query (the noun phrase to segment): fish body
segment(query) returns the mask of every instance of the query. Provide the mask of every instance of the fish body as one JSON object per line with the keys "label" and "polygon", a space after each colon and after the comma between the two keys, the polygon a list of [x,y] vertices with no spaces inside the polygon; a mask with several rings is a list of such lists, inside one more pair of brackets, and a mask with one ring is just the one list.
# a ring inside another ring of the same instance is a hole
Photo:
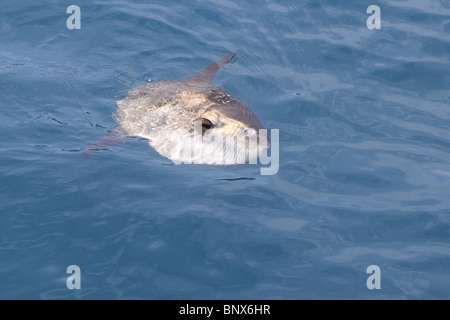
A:
{"label": "fish body", "polygon": [[125,98],[117,101],[118,109],[114,117],[120,126],[115,132],[116,136],[138,136],[147,139],[150,145],[161,155],[168,158],[177,163],[189,163],[219,165],[239,164],[248,162],[255,163],[258,153],[268,148],[270,142],[266,135],[259,134],[264,128],[260,121],[250,108],[218,87],[213,86],[211,82],[218,70],[231,60],[236,54],[232,53],[193,76],[185,80],[179,81],[166,81],[150,82],[139,86],[129,91]]}

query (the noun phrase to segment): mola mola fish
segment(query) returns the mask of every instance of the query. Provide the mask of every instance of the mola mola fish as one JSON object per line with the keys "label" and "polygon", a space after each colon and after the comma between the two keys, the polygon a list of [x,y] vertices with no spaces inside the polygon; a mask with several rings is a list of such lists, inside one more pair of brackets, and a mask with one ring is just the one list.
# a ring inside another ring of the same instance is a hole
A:
{"label": "mola mola fish", "polygon": [[86,150],[84,154],[88,154],[94,150],[117,143],[122,138],[128,136],[136,136],[146,138],[151,146],[160,154],[176,163],[189,163],[219,165],[227,165],[247,163],[256,163],[257,156],[269,148],[270,141],[259,119],[251,109],[237,99],[226,93],[223,89],[213,86],[211,82],[218,71],[234,57],[236,53],[231,53],[200,72],[182,81],[166,81],[150,82],[139,86],[129,91],[124,99],[117,101],[118,109],[114,117],[119,124],[118,128]]}

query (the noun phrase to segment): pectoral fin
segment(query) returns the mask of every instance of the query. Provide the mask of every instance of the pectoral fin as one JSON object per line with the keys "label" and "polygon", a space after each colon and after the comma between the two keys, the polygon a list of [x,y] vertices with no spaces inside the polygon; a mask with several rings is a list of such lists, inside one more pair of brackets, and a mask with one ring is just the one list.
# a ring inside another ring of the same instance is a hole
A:
{"label": "pectoral fin", "polygon": [[94,151],[97,151],[105,148],[106,147],[115,145],[124,142],[120,139],[122,139],[128,136],[127,135],[125,131],[119,127],[110,132],[105,136],[97,141],[89,147],[84,149],[83,150],[83,154],[85,157],[89,157]]}

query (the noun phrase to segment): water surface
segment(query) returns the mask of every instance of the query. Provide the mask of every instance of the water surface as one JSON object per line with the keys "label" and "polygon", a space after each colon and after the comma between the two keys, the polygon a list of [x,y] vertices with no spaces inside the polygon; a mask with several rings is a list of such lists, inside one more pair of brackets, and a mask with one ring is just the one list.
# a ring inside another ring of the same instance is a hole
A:
{"label": "water surface", "polygon": [[[446,1],[379,1],[375,3],[356,1],[199,1],[79,1],[73,2],[23,0],[3,3],[0,18],[0,299],[449,299],[450,275],[450,63],[450,4]],[[267,128],[280,129],[280,168],[275,176],[262,176],[256,165],[225,167],[175,165],[157,154],[143,139],[130,138],[84,159],[81,150],[117,126],[112,117],[118,101],[132,88],[149,80],[183,79],[232,51],[238,52],[235,61],[221,70],[213,82],[252,108]],[[82,274],[82,290],[66,289],[66,267],[78,264]],[[381,30],[368,30],[366,8],[372,3],[381,6]],[[81,30],[68,30],[66,7],[74,3],[81,8]],[[368,290],[366,268],[372,264],[381,268],[381,290]]]}

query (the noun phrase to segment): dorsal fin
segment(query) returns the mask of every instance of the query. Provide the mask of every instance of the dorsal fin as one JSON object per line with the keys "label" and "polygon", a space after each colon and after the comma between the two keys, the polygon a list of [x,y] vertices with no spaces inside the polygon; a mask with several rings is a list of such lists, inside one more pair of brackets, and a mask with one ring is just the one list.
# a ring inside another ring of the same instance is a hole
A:
{"label": "dorsal fin", "polygon": [[192,76],[185,80],[185,81],[190,82],[195,82],[204,84],[209,85],[218,71],[219,70],[233,58],[236,54],[234,52],[221,59],[212,64],[208,67],[200,72]]}

